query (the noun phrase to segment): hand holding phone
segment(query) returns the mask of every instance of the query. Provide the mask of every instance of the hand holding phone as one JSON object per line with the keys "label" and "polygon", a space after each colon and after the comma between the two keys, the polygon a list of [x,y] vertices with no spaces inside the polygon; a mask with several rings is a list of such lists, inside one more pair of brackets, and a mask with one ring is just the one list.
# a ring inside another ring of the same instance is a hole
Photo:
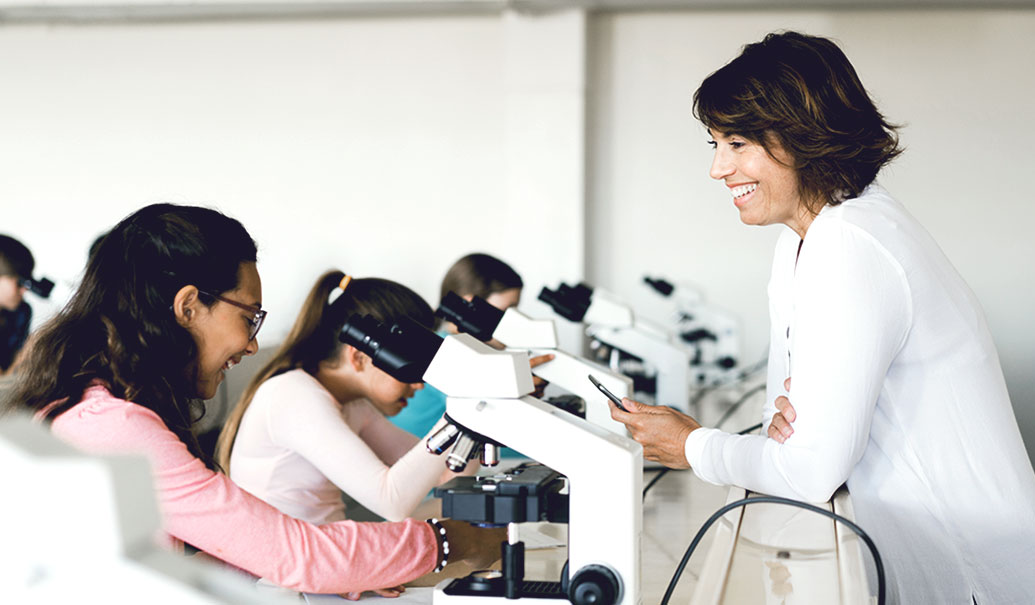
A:
{"label": "hand holding phone", "polygon": [[620,399],[610,391],[592,375],[588,375],[588,378],[593,385],[606,396],[609,400],[613,402],[617,408],[624,412],[628,411],[622,404]]}

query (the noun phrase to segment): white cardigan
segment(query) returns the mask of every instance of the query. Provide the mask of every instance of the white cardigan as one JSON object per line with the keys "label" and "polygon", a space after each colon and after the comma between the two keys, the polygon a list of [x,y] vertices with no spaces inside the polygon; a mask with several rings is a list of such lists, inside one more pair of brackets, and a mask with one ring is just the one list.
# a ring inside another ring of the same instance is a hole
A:
{"label": "white cardigan", "polygon": [[859,524],[874,538],[888,570],[889,603],[970,604],[972,594],[980,604],[1032,603],[1035,598],[1035,478],[1016,423],[998,358],[978,301],[926,230],[880,186],[870,185],[859,198],[824,208],[811,224],[798,255],[799,237],[789,229],[778,240],[769,287],[771,330],[765,421],[767,428],[786,377],[793,378],[789,397],[797,412],[793,435],[783,445],[762,435],[738,436],[707,428],[693,431],[684,445],[687,459],[699,477],[714,484],[735,484],[754,491],[814,502],[825,501],[846,480]]}
{"label": "white cardigan", "polygon": [[428,453],[422,441],[391,423],[368,401],[363,399],[341,404],[312,376],[299,368],[269,379],[260,386],[242,420],[231,455],[229,472],[232,481],[288,515],[317,524],[345,520],[345,509],[341,496],[342,490],[373,512],[389,520],[400,520],[408,516],[434,486],[455,475],[446,469],[443,458]]}

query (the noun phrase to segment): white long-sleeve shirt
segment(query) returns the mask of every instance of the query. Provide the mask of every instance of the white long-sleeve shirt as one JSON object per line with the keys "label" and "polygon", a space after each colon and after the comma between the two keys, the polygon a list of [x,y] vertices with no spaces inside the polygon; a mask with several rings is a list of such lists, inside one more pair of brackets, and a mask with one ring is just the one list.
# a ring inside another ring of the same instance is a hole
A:
{"label": "white long-sleeve shirt", "polygon": [[238,485],[286,514],[318,525],[346,519],[341,493],[345,492],[365,507],[388,520],[399,520],[407,517],[433,487],[455,475],[446,469],[443,458],[428,453],[422,441],[388,421],[369,401],[362,399],[342,404],[311,375],[298,368],[269,379],[260,386],[242,420],[230,458],[230,477]]}
{"label": "white long-sleeve shirt", "polygon": [[797,413],[793,434],[783,445],[762,435],[738,436],[707,428],[692,431],[685,444],[686,457],[697,475],[710,483],[738,485],[754,491],[814,502],[825,501],[846,480],[858,521],[879,547],[889,577],[889,603],[922,604],[971,603],[972,594],[980,604],[1032,603],[1035,593],[1035,478],[1016,423],[994,345],[977,300],[928,233],[884,189],[872,184],[859,198],[824,208],[811,224],[803,243],[789,228],[778,241],[769,286],[771,332],[765,417],[767,427],[787,376],[793,379],[788,395]]}

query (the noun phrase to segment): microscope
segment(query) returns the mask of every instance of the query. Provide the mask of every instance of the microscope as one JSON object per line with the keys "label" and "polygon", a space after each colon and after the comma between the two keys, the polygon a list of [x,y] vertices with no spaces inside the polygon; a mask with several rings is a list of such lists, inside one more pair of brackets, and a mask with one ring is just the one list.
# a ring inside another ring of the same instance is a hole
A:
{"label": "microscope", "polygon": [[632,380],[598,363],[558,350],[556,329],[553,320],[532,319],[513,308],[499,310],[480,297],[474,297],[469,301],[450,291],[443,299],[436,313],[442,318],[455,324],[460,332],[467,333],[484,342],[494,339],[509,349],[527,351],[530,356],[553,354],[555,359],[531,369],[533,373],[581,399],[585,404],[584,416],[589,422],[622,435],[627,435],[626,427],[611,418],[607,397],[587,379],[590,374],[619,398],[633,396]]}
{"label": "microscope", "polygon": [[[473,457],[490,466],[498,462],[499,446],[515,448],[544,466],[525,466],[490,477],[460,477],[435,490],[442,499],[443,515],[477,524],[508,525],[508,540],[501,545],[502,571],[484,570],[462,578],[445,580],[435,587],[433,601],[436,605],[485,603],[487,599],[535,600],[568,600],[578,605],[640,605],[640,537],[642,526],[642,448],[635,442],[530,396],[533,386],[527,353],[495,350],[468,333],[443,338],[406,317],[388,327],[369,316],[352,315],[345,324],[338,338],[371,356],[373,364],[402,382],[425,381],[447,394],[446,425],[427,439],[428,451],[446,454],[446,465],[453,471],[462,471]],[[515,523],[566,520],[568,524],[568,560],[559,582],[524,579],[524,544],[519,541]]]}
{"label": "microscope", "polygon": [[684,412],[689,412],[691,356],[689,348],[673,341],[670,335],[663,327],[635,317],[629,307],[608,293],[581,283],[574,287],[561,283],[555,291],[544,286],[538,298],[552,307],[554,311],[569,321],[585,323],[586,333],[591,339],[590,347],[595,357],[617,372],[632,378],[637,398],[647,403],[670,405]]}
{"label": "microscope", "polygon": [[33,293],[43,299],[49,298],[54,287],[54,282],[46,277],[42,277],[38,280],[30,276],[22,279],[20,285]]}
{"label": "microscope", "polygon": [[[0,514],[5,520],[0,562],[0,603],[61,603],[82,602],[133,603],[152,599],[184,605],[214,605],[219,603],[298,604],[298,599],[256,591],[253,582],[222,567],[172,553],[155,540],[162,524],[150,466],[143,456],[99,456],[86,454],[59,440],[50,430],[27,415],[9,414],[0,420],[0,462],[9,496],[0,499]],[[75,500],[76,515],[68,515],[69,495]]]}
{"label": "microscope", "polygon": [[739,323],[734,317],[724,310],[706,302],[702,293],[689,284],[674,284],[664,279],[645,276],[642,282],[659,296],[663,304],[662,314],[669,318],[671,330],[675,332],[679,341],[691,349],[691,382],[698,385],[714,385],[728,380],[737,373],[739,349]]}

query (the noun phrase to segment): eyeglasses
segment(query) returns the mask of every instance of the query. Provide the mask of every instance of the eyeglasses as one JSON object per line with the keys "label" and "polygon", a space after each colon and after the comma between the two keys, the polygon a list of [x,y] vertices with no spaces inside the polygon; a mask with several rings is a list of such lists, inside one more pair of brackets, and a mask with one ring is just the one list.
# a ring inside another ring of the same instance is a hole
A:
{"label": "eyeglasses", "polygon": [[204,291],[199,289],[199,292],[206,295],[226,303],[248,311],[255,314],[250,321],[251,326],[249,340],[254,340],[267,315],[267,311],[255,306],[249,305],[236,301],[227,298],[219,295]]}

